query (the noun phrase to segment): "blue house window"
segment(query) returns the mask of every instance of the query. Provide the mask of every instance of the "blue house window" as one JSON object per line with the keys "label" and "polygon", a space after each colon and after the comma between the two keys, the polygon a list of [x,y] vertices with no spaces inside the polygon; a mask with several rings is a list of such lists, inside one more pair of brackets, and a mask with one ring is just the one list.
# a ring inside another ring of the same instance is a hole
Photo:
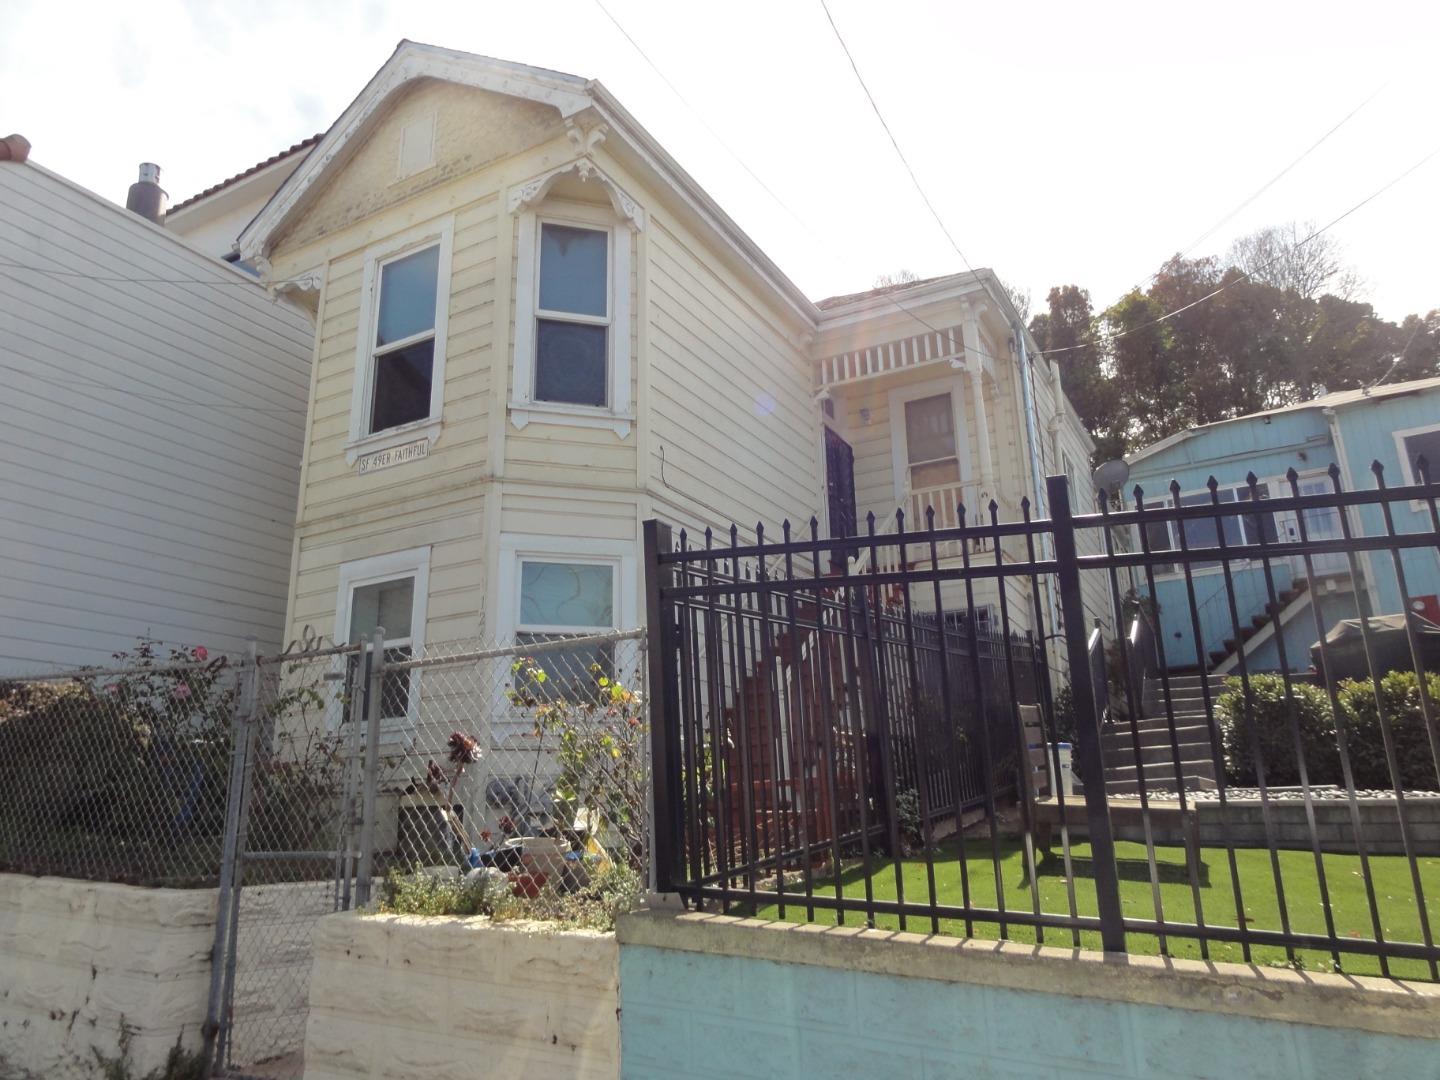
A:
{"label": "blue house window", "polygon": [[[1180,521],[1157,521],[1147,524],[1145,538],[1151,552],[1176,551],[1181,549],[1182,530],[1185,548],[1191,551],[1219,547],[1222,535],[1226,547],[1275,543],[1279,538],[1274,513],[1236,513],[1228,510],[1220,515],[1218,524],[1214,517],[1192,518]],[[1252,494],[1248,485],[1219,488],[1215,496],[1222,506],[1251,502]],[[1209,506],[1212,500],[1211,493],[1206,491],[1180,495],[1180,506]],[[1158,572],[1183,573],[1183,563],[1156,566]],[[1209,569],[1220,565],[1215,561],[1190,562],[1191,570]],[[1173,506],[1172,500],[1146,502],[1146,510]],[[1261,500],[1270,498],[1269,484],[1261,483],[1255,488]]]}

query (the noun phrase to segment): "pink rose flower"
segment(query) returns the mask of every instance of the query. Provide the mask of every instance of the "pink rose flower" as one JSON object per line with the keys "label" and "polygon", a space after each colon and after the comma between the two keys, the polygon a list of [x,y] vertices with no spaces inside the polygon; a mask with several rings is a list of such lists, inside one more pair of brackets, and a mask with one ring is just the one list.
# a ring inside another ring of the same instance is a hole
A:
{"label": "pink rose flower", "polygon": [[208,658],[208,649],[203,646],[197,646],[194,650],[194,655],[197,660],[204,661]]}
{"label": "pink rose flower", "polygon": [[187,685],[179,685],[172,692],[172,697],[179,699],[184,699],[191,696],[191,688]]}
{"label": "pink rose flower", "polygon": [[112,683],[105,684],[104,689],[106,693],[113,696],[118,693],[119,688],[117,683]]}

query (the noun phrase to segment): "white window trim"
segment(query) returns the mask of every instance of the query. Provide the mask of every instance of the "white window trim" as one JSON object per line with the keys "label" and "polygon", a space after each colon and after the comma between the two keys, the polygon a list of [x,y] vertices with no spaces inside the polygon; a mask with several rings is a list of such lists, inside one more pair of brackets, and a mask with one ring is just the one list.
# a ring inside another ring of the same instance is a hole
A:
{"label": "white window trim", "polygon": [[[518,220],[513,387],[509,407],[512,424],[519,430],[534,422],[612,429],[622,440],[630,434],[635,418],[631,396],[631,276],[634,224],[631,220],[616,221],[614,214],[602,208],[558,202],[543,211],[521,209]],[[540,226],[543,222],[608,232],[609,309],[607,406],[595,407],[535,401],[533,396],[538,305]]]}
{"label": "white window trim", "polygon": [[[529,557],[550,561],[573,561],[578,563],[607,564],[616,567],[615,584],[616,591],[612,611],[613,630],[636,626],[638,586],[636,545],[633,541],[532,534],[501,533],[499,579],[502,584],[497,601],[497,631],[500,643],[513,643],[519,626],[521,575],[521,561]],[[562,628],[543,632],[572,632]]]}
{"label": "white window trim", "polygon": [[[423,655],[428,598],[428,581],[431,547],[425,546],[340,564],[337,592],[334,639],[338,642],[348,639],[354,588],[410,577],[414,577],[414,592],[412,601],[410,647],[415,658]],[[385,719],[382,729],[382,741],[395,741],[408,735],[418,716],[422,672],[417,669],[410,672],[407,720]],[[343,719],[338,703],[333,703],[327,720],[330,728],[335,730]],[[337,657],[336,670],[344,672],[344,656]]]}
{"label": "white window trim", "polygon": [[897,503],[909,492],[908,476],[909,470],[907,432],[905,421],[905,403],[946,393],[950,394],[960,476],[959,483],[964,484],[972,481],[973,473],[969,450],[969,435],[964,413],[964,380],[957,375],[905,385],[891,390],[887,394],[890,425],[893,481]]}
{"label": "white window trim", "polygon": [[[520,623],[521,562],[526,558],[615,566],[615,594],[612,607],[613,629],[630,629],[638,624],[638,564],[636,544],[632,541],[533,534],[501,533],[498,568],[500,586],[497,598],[497,640],[503,644],[514,644]],[[497,673],[493,681],[499,690],[500,716],[510,707],[503,688],[510,683],[509,658],[505,658],[506,670]],[[639,672],[617,665],[616,678],[626,685],[633,683]],[[517,714],[513,734],[525,728],[530,721]],[[586,631],[560,628],[542,632],[561,633]]]}
{"label": "white window trim", "polygon": [[[440,434],[442,423],[454,229],[454,215],[391,238],[366,250],[357,327],[356,354],[348,441],[345,448],[347,464],[353,465],[361,455],[424,438],[431,447]],[[373,434],[367,432],[374,377],[373,357],[378,311],[378,297],[381,268],[385,263],[437,244],[439,248],[437,275],[431,398],[429,415],[420,420]]]}
{"label": "white window trim", "polygon": [[[1419,486],[1421,481],[1405,448],[1404,440],[1408,437],[1440,431],[1440,424],[1428,424],[1392,432],[1400,465],[1404,486]],[[1410,508],[1415,511],[1425,511],[1429,505],[1423,500],[1416,499],[1409,502]],[[1440,462],[1431,462],[1432,479],[1440,480]]]}

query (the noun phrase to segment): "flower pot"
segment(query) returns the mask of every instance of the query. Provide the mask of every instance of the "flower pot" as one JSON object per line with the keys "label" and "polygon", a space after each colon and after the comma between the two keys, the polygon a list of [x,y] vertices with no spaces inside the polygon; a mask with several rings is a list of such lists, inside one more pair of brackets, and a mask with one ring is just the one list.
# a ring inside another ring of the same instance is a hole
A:
{"label": "flower pot", "polygon": [[541,872],[532,872],[516,871],[508,875],[512,891],[517,897],[532,899],[538,896],[547,879],[547,875]]}

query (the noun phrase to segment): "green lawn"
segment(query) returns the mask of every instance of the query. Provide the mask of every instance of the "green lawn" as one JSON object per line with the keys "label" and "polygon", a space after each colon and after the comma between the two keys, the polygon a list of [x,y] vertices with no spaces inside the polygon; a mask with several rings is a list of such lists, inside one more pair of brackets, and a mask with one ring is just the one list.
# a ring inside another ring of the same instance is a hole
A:
{"label": "green lawn", "polygon": [[[1371,856],[1370,865],[1385,939],[1418,943],[1423,937],[1408,864],[1402,856]],[[1339,938],[1373,938],[1373,930],[1358,856],[1325,855],[1324,868]],[[1326,925],[1313,855],[1307,851],[1280,851],[1278,859],[1292,931],[1325,935]],[[1238,850],[1234,852],[1249,928],[1281,930],[1276,886],[1268,849]],[[1236,910],[1228,854],[1222,847],[1202,849],[1199,879],[1200,902],[1207,924],[1236,926]],[[1195,922],[1195,905],[1182,847],[1156,847],[1160,906],[1167,921]],[[1132,918],[1153,919],[1156,913],[1145,846],[1138,843],[1116,843],[1124,911]],[[972,907],[995,907],[998,897],[989,838],[968,838],[963,846]],[[1033,893],[1018,840],[1001,839],[1000,881],[1007,909],[1033,910]],[[1067,915],[1070,910],[1063,857],[1057,834],[1053,850],[1041,858],[1036,872],[1041,912]],[[936,897],[941,904],[963,905],[958,841],[941,844],[933,859]],[[1082,915],[1097,914],[1088,843],[1071,844],[1076,912]],[[1418,860],[1431,929],[1440,935],[1440,857]],[[905,900],[926,904],[929,893],[926,858],[917,855],[900,860]],[[897,896],[895,862],[873,865],[874,897],[892,900]],[[864,898],[864,867],[848,864],[839,881],[845,898]],[[1377,958],[1342,953],[1342,970],[1355,974],[1381,974]],[[1418,960],[1391,960],[1391,976],[1429,979],[1428,965]],[[1295,959],[1308,970],[1331,970],[1334,964],[1328,951],[1299,950]],[[1199,942],[1171,936],[1164,951],[1176,957],[1201,958]],[[1253,946],[1251,956],[1255,964],[1284,964],[1289,962],[1283,947]],[[1212,960],[1244,961],[1239,943],[1211,942],[1208,955]],[[1156,954],[1162,951],[1155,935],[1129,934],[1128,945],[1131,952]],[[1050,928],[1044,932],[1044,943],[1068,948],[1075,942],[1069,930]],[[1037,939],[1033,928],[1010,925],[1004,937],[1031,944]],[[1001,938],[998,924],[975,922],[972,936],[985,939]],[[904,928],[921,934],[933,931],[929,918],[908,916]],[[799,908],[787,898],[785,920],[807,921],[802,897]],[[964,922],[940,920],[941,934],[965,936]],[[815,891],[834,896],[834,877],[816,875]],[[814,922],[835,924],[836,911],[816,908]],[[877,927],[901,929],[899,916],[878,915]],[[1081,947],[1099,949],[1099,933],[1081,932]],[[759,906],[760,918],[780,919],[778,904]],[[848,925],[863,924],[863,912],[845,912]],[[801,886],[796,874],[786,878],[786,893]]]}

